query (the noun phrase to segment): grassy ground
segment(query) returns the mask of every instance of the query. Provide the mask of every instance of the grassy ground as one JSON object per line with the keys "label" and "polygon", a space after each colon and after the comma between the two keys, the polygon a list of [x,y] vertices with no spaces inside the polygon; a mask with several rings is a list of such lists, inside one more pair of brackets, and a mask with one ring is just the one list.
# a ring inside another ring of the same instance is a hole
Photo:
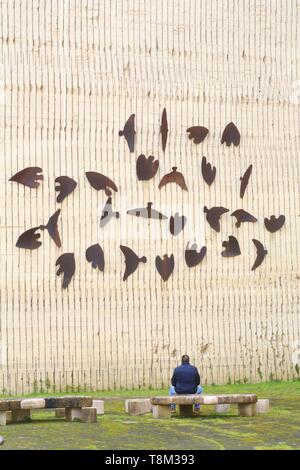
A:
{"label": "grassy ground", "polygon": [[[300,449],[300,381],[296,382],[273,382],[269,383],[217,386],[205,388],[205,394],[232,393],[257,393],[259,398],[270,398],[271,408],[270,413],[258,415],[253,418],[237,417],[237,407],[233,406],[227,415],[216,415],[212,406],[203,406],[201,414],[191,418],[183,418],[175,415],[169,420],[154,420],[150,414],[136,417],[125,415],[124,410],[124,398],[130,398],[166,394],[167,390],[151,390],[108,392],[93,392],[88,394],[105,398],[105,415],[99,416],[97,424],[67,423],[61,419],[54,418],[54,412],[46,411],[37,411],[32,413],[32,422],[1,427],[0,433],[6,441],[0,449],[112,449],[150,449],[154,450],[175,449],[193,450],[198,449]],[[47,396],[47,394],[33,394],[30,396]]]}

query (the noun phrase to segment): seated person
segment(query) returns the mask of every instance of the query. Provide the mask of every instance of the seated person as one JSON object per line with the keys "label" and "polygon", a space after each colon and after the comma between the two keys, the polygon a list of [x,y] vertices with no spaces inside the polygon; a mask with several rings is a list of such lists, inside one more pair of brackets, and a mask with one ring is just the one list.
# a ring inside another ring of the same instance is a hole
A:
{"label": "seated person", "polygon": [[[174,369],[173,375],[171,381],[171,386],[169,391],[169,395],[172,396],[178,394],[201,394],[203,390],[200,384],[200,376],[197,368],[189,363],[189,355],[182,355],[182,364]],[[195,404],[194,410],[199,412],[200,408],[200,404]],[[176,410],[176,405],[171,403],[171,410],[174,411]]]}

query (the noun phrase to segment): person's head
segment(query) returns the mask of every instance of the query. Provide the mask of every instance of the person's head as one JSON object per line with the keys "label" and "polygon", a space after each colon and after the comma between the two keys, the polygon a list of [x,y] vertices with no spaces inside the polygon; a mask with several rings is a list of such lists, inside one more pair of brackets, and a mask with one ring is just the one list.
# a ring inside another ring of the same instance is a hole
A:
{"label": "person's head", "polygon": [[184,354],[182,357],[182,364],[189,364],[189,360],[190,360],[188,355]]}

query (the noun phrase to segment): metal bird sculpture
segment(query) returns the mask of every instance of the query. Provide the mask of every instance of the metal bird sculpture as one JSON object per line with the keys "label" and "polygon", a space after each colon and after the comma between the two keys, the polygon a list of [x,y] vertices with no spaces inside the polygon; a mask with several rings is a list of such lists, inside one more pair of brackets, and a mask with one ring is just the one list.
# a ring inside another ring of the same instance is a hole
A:
{"label": "metal bird sculpture", "polygon": [[221,206],[222,207],[213,207],[209,210],[205,205],[204,207],[204,213],[206,213],[206,220],[215,231],[220,232],[220,217],[225,213],[229,211],[229,209],[227,209]]}
{"label": "metal bird sculpture", "polygon": [[172,172],[169,173],[164,176],[160,182],[158,188],[160,189],[164,186],[169,183],[175,183],[181,187],[181,189],[187,191],[188,189],[186,185],[185,180],[183,174],[177,171],[177,167],[172,167]]}
{"label": "metal bird sculpture", "polygon": [[246,171],[242,177],[240,177],[241,184],[240,185],[240,196],[242,199],[244,195],[251,175],[252,169],[252,164],[251,164]]}
{"label": "metal bird sculpture", "polygon": [[148,202],[146,208],[142,208],[132,209],[127,211],[127,214],[139,217],[150,219],[157,219],[161,220],[168,219],[168,217],[164,215],[160,212],[155,209],[152,208],[153,203],[152,202]]}
{"label": "metal bird sculpture", "polygon": [[135,254],[135,252],[128,247],[120,245],[120,248],[125,257],[125,266],[126,264],[125,272],[123,277],[123,281],[126,281],[129,276],[135,272],[140,262],[145,263],[147,262],[147,258],[145,256],[139,257]]}
{"label": "metal bird sculpture", "polygon": [[136,133],[134,127],[135,114],[132,114],[127,120],[123,129],[119,131],[119,136],[124,136],[127,142],[130,152],[133,153],[134,151],[135,135]]}
{"label": "metal bird sculpture", "polygon": [[253,239],[252,240],[256,248],[256,252],[257,254],[256,259],[251,269],[252,270],[254,270],[261,265],[264,259],[268,252],[264,247],[262,243],[259,240]]}
{"label": "metal bird sculpture", "polygon": [[14,175],[8,180],[10,181],[14,181],[24,185],[25,186],[32,188],[36,188],[41,184],[37,181],[39,180],[43,180],[43,179],[42,170],[40,167],[27,167]]}
{"label": "metal bird sculpture", "polygon": [[241,225],[241,223],[246,222],[253,222],[253,223],[257,221],[257,218],[256,218],[252,215],[246,211],[242,209],[239,209],[235,211],[230,215],[235,217],[237,221],[235,225],[238,229]]}
{"label": "metal bird sculpture", "polygon": [[74,191],[77,185],[77,182],[73,179],[67,176],[60,176],[55,179],[55,183],[58,183],[55,187],[55,191],[56,191],[60,194],[58,194],[56,199],[57,203],[62,203],[65,198]]}
{"label": "metal bird sculpture", "polygon": [[39,227],[34,227],[22,233],[19,237],[16,243],[17,248],[21,248],[33,250],[39,248],[42,244],[43,243],[37,240],[40,238],[40,233],[35,233],[41,228]]}
{"label": "metal bird sculpture", "polygon": [[142,153],[138,158],[137,160],[136,167],[137,176],[140,181],[145,181],[149,180],[154,177],[158,170],[159,165],[159,161],[155,160],[155,156],[150,156],[147,158]]}
{"label": "metal bird sculpture", "polygon": [[234,236],[229,236],[229,241],[223,241],[222,245],[225,249],[221,252],[221,255],[224,257],[234,257],[240,255],[241,253],[238,241]]}
{"label": "metal bird sculpture", "polygon": [[161,135],[163,152],[165,152],[166,145],[167,141],[168,131],[169,133],[168,126],[167,115],[166,108],[164,108],[162,114],[160,130]]}
{"label": "metal bird sculpture", "polygon": [[58,276],[63,273],[63,277],[62,288],[65,289],[67,288],[75,272],[75,260],[74,253],[64,253],[58,258],[56,262],[56,266],[59,266],[58,271],[57,269],[56,275]]}
{"label": "metal bird sculpture", "polygon": [[197,246],[196,244],[192,244],[190,248],[188,243],[185,252],[185,260],[188,267],[194,267],[201,263],[201,262],[204,258],[207,252],[207,247],[205,246],[201,247],[200,251],[198,253],[197,250]]}
{"label": "metal bird sculpture", "polygon": [[169,258],[167,254],[165,254],[162,259],[161,257],[157,256],[155,262],[157,270],[161,276],[164,281],[167,281],[174,269],[174,258],[173,253]]}
{"label": "metal bird sculpture", "polygon": [[225,128],[222,135],[221,144],[226,143],[226,146],[230,146],[232,143],[234,146],[238,146],[240,142],[240,134],[237,128],[233,122],[230,122]]}
{"label": "metal bird sculpture", "polygon": [[43,230],[47,230],[50,236],[53,240],[55,243],[57,247],[61,247],[61,242],[57,224],[59,215],[60,215],[61,210],[59,208],[49,219],[47,225],[40,225],[39,229]]}
{"label": "metal bird sculpture", "polygon": [[86,253],[86,260],[92,264],[92,268],[96,269],[97,268],[101,271],[103,272],[105,267],[104,254],[103,250],[99,244],[97,243],[87,248]]}
{"label": "metal bird sculpture", "polygon": [[99,190],[104,190],[106,195],[108,196],[108,197],[112,195],[111,189],[117,192],[118,190],[115,184],[111,179],[104,175],[96,172],[86,172],[85,174],[89,182],[94,189]]}
{"label": "metal bird sculpture", "polygon": [[213,182],[215,178],[216,174],[216,167],[212,166],[209,162],[208,163],[205,156],[203,156],[201,165],[202,175],[206,183],[210,186]]}
{"label": "metal bird sculpture", "polygon": [[201,143],[205,138],[207,135],[209,131],[207,128],[200,126],[193,126],[189,128],[188,128],[186,132],[189,133],[189,139],[193,140],[194,143],[197,144]]}

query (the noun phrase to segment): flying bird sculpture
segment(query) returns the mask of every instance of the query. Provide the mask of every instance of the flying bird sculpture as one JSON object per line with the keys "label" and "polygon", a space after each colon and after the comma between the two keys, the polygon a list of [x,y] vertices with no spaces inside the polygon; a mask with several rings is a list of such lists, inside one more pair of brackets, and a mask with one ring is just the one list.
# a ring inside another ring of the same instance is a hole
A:
{"label": "flying bird sculpture", "polygon": [[130,152],[133,153],[134,151],[135,135],[136,133],[134,128],[135,124],[135,114],[132,114],[127,120],[123,129],[119,131],[119,136],[124,136],[127,142]]}
{"label": "flying bird sculpture", "polygon": [[133,250],[126,246],[124,246],[120,245],[120,248],[125,257],[125,266],[126,264],[125,272],[123,277],[123,281],[126,281],[128,277],[136,271],[140,262],[145,263],[147,262],[147,258],[145,257],[146,256],[138,257]]}
{"label": "flying bird sculpture", "polygon": [[157,256],[155,262],[157,270],[161,276],[164,281],[167,281],[174,269],[174,258],[173,253],[169,258],[167,254],[165,254],[162,259],[161,257]]}
{"label": "flying bird sculpture", "polygon": [[187,191],[188,189],[186,185],[184,177],[182,173],[177,171],[177,167],[172,167],[172,172],[169,173],[164,176],[160,182],[158,188],[160,189],[167,184],[171,183],[175,183],[181,187],[181,189]]}
{"label": "flying bird sculpture", "polygon": [[14,175],[8,180],[10,181],[14,181],[24,185],[25,186],[32,188],[36,188],[40,185],[39,180],[43,180],[43,179],[42,170],[40,167],[27,167]]}

